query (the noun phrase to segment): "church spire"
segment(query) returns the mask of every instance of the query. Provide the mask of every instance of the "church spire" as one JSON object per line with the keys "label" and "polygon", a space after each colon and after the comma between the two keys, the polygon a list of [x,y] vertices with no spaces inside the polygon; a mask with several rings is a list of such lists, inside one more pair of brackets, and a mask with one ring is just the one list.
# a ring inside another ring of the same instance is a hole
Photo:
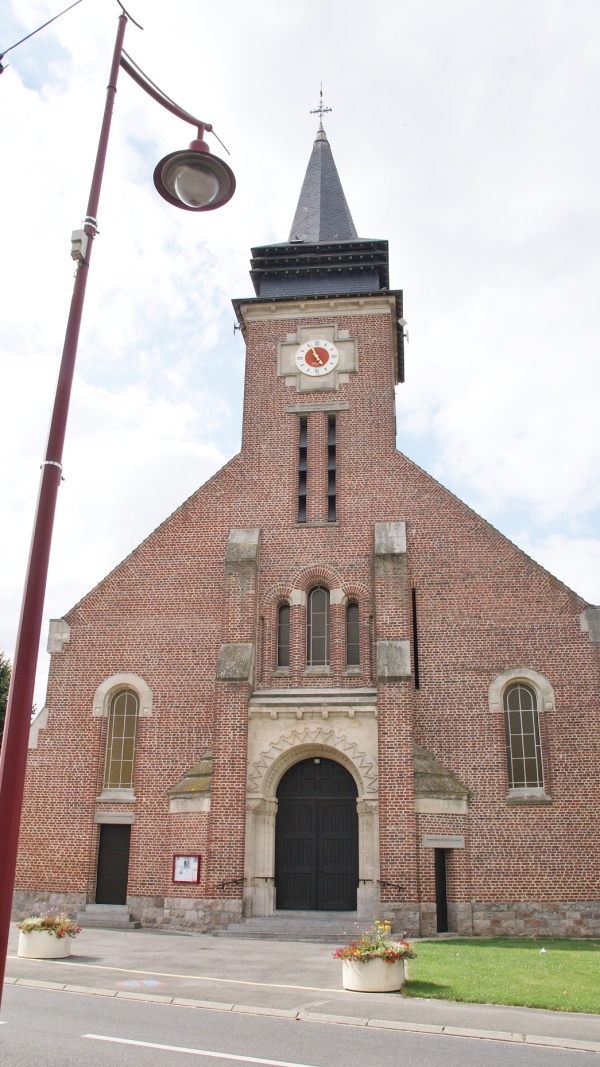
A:
{"label": "church spire", "polygon": [[300,195],[289,238],[290,242],[302,241],[312,243],[353,240],[357,240],[357,233],[346,200],[328,140],[322,122],[322,113],[332,110],[323,106],[321,87],[320,106],[312,112],[320,115],[319,128],[314,143]]}
{"label": "church spire", "polygon": [[[323,114],[331,109],[324,107],[321,93],[321,102],[315,113],[319,116],[319,125],[300,195],[289,239],[285,242],[252,248],[251,276],[257,298],[261,300],[301,300],[333,297],[342,298],[357,294],[363,296],[389,292],[388,246],[385,240],[358,238],[322,122]],[[402,310],[399,302],[396,319],[402,319]]]}

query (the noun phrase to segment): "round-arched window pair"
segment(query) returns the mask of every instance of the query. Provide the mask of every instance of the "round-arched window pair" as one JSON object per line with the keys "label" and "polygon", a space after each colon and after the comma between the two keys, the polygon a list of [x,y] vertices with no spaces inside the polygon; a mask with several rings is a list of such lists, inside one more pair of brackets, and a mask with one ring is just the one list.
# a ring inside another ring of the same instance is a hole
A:
{"label": "round-arched window pair", "polygon": [[[306,666],[327,666],[330,662],[330,597],[329,590],[322,586],[317,586],[310,590],[307,599],[306,642]],[[359,608],[357,602],[348,602],[346,609],[346,666],[358,666],[360,662],[359,619]],[[277,667],[290,667],[290,604],[284,603],[279,606],[277,624]]]}

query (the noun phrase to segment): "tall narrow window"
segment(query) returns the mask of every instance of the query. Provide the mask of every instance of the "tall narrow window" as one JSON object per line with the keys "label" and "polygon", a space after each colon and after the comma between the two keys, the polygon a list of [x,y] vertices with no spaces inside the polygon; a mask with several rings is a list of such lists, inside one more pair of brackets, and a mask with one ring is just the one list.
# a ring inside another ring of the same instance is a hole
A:
{"label": "tall narrow window", "polygon": [[110,701],[104,784],[104,788],[133,788],[136,738],[139,707],[139,698],[134,691],[128,689],[117,692]]}
{"label": "tall narrow window", "polygon": [[359,617],[359,609],[357,603],[352,602],[347,604],[346,613],[346,663],[347,667],[360,665]]}
{"label": "tall narrow window", "polygon": [[530,687],[520,683],[508,686],[504,694],[504,705],[506,725],[508,779],[510,788],[543,788],[543,772],[539,724],[536,695]]}
{"label": "tall narrow window", "polygon": [[327,491],[328,497],[328,522],[336,522],[336,415],[328,415],[328,487]]}
{"label": "tall narrow window", "polygon": [[308,432],[308,423],[307,416],[300,416],[299,421],[298,468],[298,505],[297,520],[300,524],[306,522],[307,498],[307,454]]}
{"label": "tall narrow window", "polygon": [[290,625],[290,608],[289,604],[280,604],[278,611],[277,650],[277,667],[289,667]]}
{"label": "tall narrow window", "polygon": [[329,665],[329,591],[322,587],[316,587],[311,590],[308,597],[307,610],[307,666]]}

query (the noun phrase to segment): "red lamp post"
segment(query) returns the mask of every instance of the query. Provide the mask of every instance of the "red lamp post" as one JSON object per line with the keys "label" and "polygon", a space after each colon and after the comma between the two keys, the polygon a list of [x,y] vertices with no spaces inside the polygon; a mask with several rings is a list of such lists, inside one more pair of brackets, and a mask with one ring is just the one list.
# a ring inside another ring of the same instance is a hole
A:
{"label": "red lamp post", "polygon": [[103,118],[84,225],[73,253],[77,266],[46,452],[42,467],[41,480],[11,678],[0,763],[0,998],[4,978],[16,867],[26,768],[29,729],[55,510],[58,490],[62,476],[62,456],[84,299],[93,241],[97,231],[96,219],[119,67],[123,67],[149,95],[179,118],[198,128],[198,138],[185,151],[170,153],[155,167],[154,180],[158,192],[170,203],[185,210],[206,211],[220,207],[232,197],[235,190],[235,177],[226,163],[211,154],[202,136],[213,127],[180,108],[151,83],[123,52],[123,43],[128,17],[123,10],[119,19]]}

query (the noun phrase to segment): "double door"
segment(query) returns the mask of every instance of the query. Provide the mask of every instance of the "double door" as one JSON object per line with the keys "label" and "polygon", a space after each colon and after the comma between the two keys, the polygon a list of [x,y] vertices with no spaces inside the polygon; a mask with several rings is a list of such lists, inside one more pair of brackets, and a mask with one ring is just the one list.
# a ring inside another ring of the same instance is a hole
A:
{"label": "double door", "polygon": [[331,760],[316,757],[298,762],[282,778],[278,791],[278,812],[276,824],[276,855],[275,876],[277,909],[356,911],[358,875],[358,819],[356,805],[357,790],[353,777],[339,764]]}

